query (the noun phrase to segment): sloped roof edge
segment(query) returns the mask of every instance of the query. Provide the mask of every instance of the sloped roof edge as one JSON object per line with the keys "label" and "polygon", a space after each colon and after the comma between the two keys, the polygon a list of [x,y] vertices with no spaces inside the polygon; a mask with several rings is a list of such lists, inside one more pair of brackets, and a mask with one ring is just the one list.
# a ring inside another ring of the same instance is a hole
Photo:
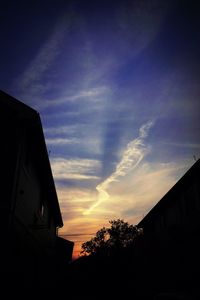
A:
{"label": "sloped roof edge", "polygon": [[42,169],[45,173],[45,177],[49,184],[49,202],[54,219],[55,223],[57,227],[62,227],[63,225],[62,217],[58,200],[54,181],[51,168],[50,162],[46,145],[43,131],[42,124],[39,113],[35,110],[22,102],[13,97],[1,90],[0,91],[0,105],[2,105],[8,109],[13,111],[20,119],[28,120],[33,123],[34,123],[34,127],[38,138],[39,143],[37,144],[40,153],[42,164],[43,164]]}
{"label": "sloped roof edge", "polygon": [[156,215],[164,209],[168,205],[170,205],[171,201],[173,201],[172,197],[173,193],[175,193],[184,188],[183,187],[187,186],[188,182],[192,179],[195,174],[195,172],[199,171],[200,174],[200,159],[198,159],[175,184],[156,204],[148,213],[137,225],[138,227],[142,227],[146,224]]}

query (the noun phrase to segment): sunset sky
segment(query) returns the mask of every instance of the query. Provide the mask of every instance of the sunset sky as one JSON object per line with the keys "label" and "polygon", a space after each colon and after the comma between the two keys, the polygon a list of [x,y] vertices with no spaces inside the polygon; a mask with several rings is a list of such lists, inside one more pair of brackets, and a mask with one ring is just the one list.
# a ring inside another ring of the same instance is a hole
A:
{"label": "sunset sky", "polygon": [[12,1],[0,1],[0,89],[15,97],[38,111],[41,117],[47,146],[64,223],[64,227],[58,231],[60,235],[76,242],[75,256],[82,241],[88,240],[101,226],[108,226],[108,221],[115,218],[121,218],[136,225],[186,171],[200,155],[200,6],[199,1],[123,0],[102,0]]}

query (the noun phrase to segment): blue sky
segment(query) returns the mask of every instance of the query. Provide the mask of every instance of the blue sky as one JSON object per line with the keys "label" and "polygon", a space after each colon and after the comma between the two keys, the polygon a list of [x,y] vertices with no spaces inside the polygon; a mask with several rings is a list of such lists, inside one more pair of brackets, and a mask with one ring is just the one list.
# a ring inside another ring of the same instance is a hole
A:
{"label": "blue sky", "polygon": [[[90,234],[95,232],[101,227],[108,224],[108,220],[115,218],[122,218],[135,225],[184,173],[194,162],[193,156],[200,157],[200,84],[200,56],[200,6],[197,1],[130,1],[126,0],[120,1],[60,1],[53,1],[3,1],[0,5],[0,30],[1,46],[0,65],[1,69],[0,82],[1,89],[34,108],[40,113],[58,195],[65,226],[60,230],[60,234]],[[84,236],[78,239],[77,245],[84,240]]]}

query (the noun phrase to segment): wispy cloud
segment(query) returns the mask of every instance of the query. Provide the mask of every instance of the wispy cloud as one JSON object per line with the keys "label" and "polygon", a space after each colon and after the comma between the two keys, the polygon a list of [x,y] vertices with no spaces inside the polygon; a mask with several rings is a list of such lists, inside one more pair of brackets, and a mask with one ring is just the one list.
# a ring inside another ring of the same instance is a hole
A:
{"label": "wispy cloud", "polygon": [[48,100],[48,99],[38,104],[39,105],[38,107],[39,109],[43,109],[47,107],[53,107],[61,105],[68,102],[74,102],[86,100],[88,101],[92,101],[92,103],[94,103],[99,100],[103,101],[102,100],[102,96],[106,95],[106,94],[110,93],[110,91],[107,87],[103,86],[99,86],[101,87],[94,87],[83,90],[77,91],[77,92],[70,95],[68,94],[65,95],[54,99]]}
{"label": "wispy cloud", "polygon": [[103,141],[102,134],[103,127],[102,120],[98,120],[99,116],[86,116],[81,120],[79,120],[75,123],[71,124],[58,126],[57,124],[53,126],[45,128],[44,129],[45,138],[47,146],[53,147],[51,150],[55,153],[58,151],[58,147],[66,145],[70,145],[70,151],[76,153],[77,153],[77,149],[83,153],[88,153],[88,157],[92,155],[101,155],[102,151],[102,147]]}
{"label": "wispy cloud", "polygon": [[49,39],[42,45],[40,49],[36,55],[32,60],[27,68],[24,72],[14,84],[15,87],[17,87],[21,94],[25,94],[29,95],[39,94],[45,90],[45,85],[40,83],[41,78],[46,71],[48,71],[55,59],[59,54],[61,50],[60,46],[67,31],[69,26],[69,17],[68,19],[64,16],[56,25]]}
{"label": "wispy cloud", "polygon": [[60,145],[73,144],[78,143],[77,139],[73,138],[46,138],[46,144],[49,145]]}
{"label": "wispy cloud", "polygon": [[74,134],[77,130],[77,125],[66,125],[64,126],[58,126],[48,127],[44,128],[44,133],[47,134],[55,135],[60,134]]}
{"label": "wispy cloud", "polygon": [[51,159],[51,164],[53,175],[56,181],[57,180],[69,179],[76,180],[82,180],[99,179],[99,178],[96,174],[98,173],[101,166],[100,161],[96,160],[88,159],[72,159],[68,160],[64,158],[55,158]]}
{"label": "wispy cloud", "polygon": [[[111,220],[117,218],[122,218],[126,220],[131,224],[137,224],[177,181],[185,172],[189,167],[192,162],[181,161],[180,163],[170,162],[166,163],[158,162],[154,163],[148,162],[144,159],[139,166],[134,172],[130,172],[119,181],[112,184],[109,189],[110,201],[106,201],[94,209],[92,214],[83,214],[87,207],[95,201],[97,196],[95,191],[91,189],[72,188],[68,187],[58,188],[58,196],[62,210],[63,218],[66,225],[61,229],[61,233],[65,234],[70,233],[76,233],[85,234],[94,233],[100,228],[107,225],[108,220]],[[71,237],[76,243],[75,248],[78,253],[82,243],[91,237],[81,235],[75,238]]]}
{"label": "wispy cloud", "polygon": [[[101,209],[103,207],[104,211],[112,209],[111,208],[115,211],[116,217],[120,217],[126,219],[132,223],[137,224],[148,212],[164,195],[177,181],[186,171],[191,163],[184,161],[180,161],[179,163],[171,162],[166,163],[158,162],[153,162],[153,163],[143,160],[138,168],[133,171],[135,172],[130,172],[126,177],[121,180],[117,184],[113,184],[109,191],[110,197],[108,201],[101,205]],[[95,213],[98,213],[99,208],[95,209]]]}
{"label": "wispy cloud", "polygon": [[72,151],[74,151],[74,153],[77,153],[77,149],[81,149],[82,153],[88,153],[88,155],[101,155],[102,147],[102,140],[100,139],[96,136],[92,134],[91,135],[90,137],[83,133],[76,137],[59,137],[45,138],[46,143],[50,150],[52,154],[56,154],[58,150],[57,151],[56,147],[61,147],[66,145],[70,146]]}
{"label": "wispy cloud", "polygon": [[110,184],[116,181],[118,181],[119,178],[124,176],[129,172],[135,168],[136,168],[147,152],[148,148],[144,143],[144,139],[148,136],[149,129],[153,126],[154,122],[153,121],[149,121],[149,122],[143,125],[139,130],[139,135],[137,138],[132,141],[128,143],[127,147],[122,156],[121,160],[117,165],[115,170],[112,174],[96,187],[97,190],[99,194],[98,199],[99,200],[86,211],[85,210],[84,214],[88,214],[92,212],[94,208],[98,206],[104,201],[108,200],[109,196],[109,194],[107,190],[109,188]]}

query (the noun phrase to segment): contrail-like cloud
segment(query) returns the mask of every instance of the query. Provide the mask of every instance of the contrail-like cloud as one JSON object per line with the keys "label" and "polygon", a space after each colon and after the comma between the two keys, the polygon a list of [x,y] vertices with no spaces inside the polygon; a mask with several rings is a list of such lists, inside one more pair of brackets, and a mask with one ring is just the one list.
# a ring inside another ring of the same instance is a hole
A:
{"label": "contrail-like cloud", "polygon": [[147,122],[147,123],[140,127],[139,132],[139,136],[135,139],[128,143],[121,160],[117,165],[115,170],[112,174],[96,187],[96,189],[98,192],[98,199],[96,203],[95,203],[86,211],[83,213],[86,215],[90,214],[91,212],[103,202],[109,199],[110,196],[107,190],[112,182],[115,182],[119,180],[117,179],[126,175],[126,174],[138,166],[138,165],[144,157],[147,151],[147,147],[144,142],[145,139],[148,135],[150,128],[153,126],[154,122],[152,121]]}
{"label": "contrail-like cloud", "polygon": [[32,95],[39,94],[45,90],[45,86],[40,82],[44,74],[49,71],[49,70],[56,58],[61,52],[61,46],[64,39],[68,31],[70,25],[70,21],[67,20],[66,15],[64,15],[58,22],[56,25],[47,41],[42,44],[41,47],[35,57],[32,58],[28,67],[27,68],[15,82],[14,80],[13,87],[19,90],[22,95],[27,93]]}

